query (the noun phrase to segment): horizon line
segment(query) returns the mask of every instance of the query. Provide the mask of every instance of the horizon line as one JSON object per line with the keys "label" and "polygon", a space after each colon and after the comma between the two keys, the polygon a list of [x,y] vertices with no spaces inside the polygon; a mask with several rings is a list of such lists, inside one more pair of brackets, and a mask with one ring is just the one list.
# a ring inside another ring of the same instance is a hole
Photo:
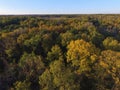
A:
{"label": "horizon line", "polygon": [[120,13],[67,13],[69,14],[65,13],[59,13],[61,14],[57,13],[44,13],[46,14],[42,13],[44,14],[35,13],[31,14],[33,13],[27,14],[29,13],[25,13],[21,14],[0,14],[0,16],[11,15],[106,15],[104,14],[109,15],[115,15],[119,14],[120,16]]}

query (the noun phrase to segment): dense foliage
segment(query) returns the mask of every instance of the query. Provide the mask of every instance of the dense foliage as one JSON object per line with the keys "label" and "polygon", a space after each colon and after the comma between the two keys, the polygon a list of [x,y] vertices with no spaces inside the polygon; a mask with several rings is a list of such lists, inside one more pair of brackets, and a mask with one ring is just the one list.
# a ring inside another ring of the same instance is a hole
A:
{"label": "dense foliage", "polygon": [[0,16],[0,90],[120,90],[120,15],[48,15],[41,16]]}

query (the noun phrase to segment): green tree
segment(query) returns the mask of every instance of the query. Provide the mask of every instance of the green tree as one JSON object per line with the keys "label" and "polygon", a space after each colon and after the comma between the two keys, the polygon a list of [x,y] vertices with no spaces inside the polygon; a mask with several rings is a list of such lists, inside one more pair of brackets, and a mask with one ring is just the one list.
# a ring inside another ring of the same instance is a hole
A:
{"label": "green tree", "polygon": [[63,58],[63,54],[59,46],[57,45],[56,45],[52,47],[50,52],[48,52],[47,56],[47,60],[49,60],[51,62],[55,60],[62,60]]}
{"label": "green tree", "polygon": [[44,71],[45,67],[41,57],[34,54],[35,53],[30,54],[24,53],[20,60],[19,65],[21,69],[21,72],[19,76],[20,76],[20,79],[25,80],[27,80],[31,82],[31,83],[32,88],[36,88],[35,89],[39,88],[39,83],[38,85],[39,77]]}
{"label": "green tree", "polygon": [[41,88],[43,90],[55,90],[55,88],[53,82],[53,77],[49,69],[46,69],[39,78],[40,89]]}
{"label": "green tree", "polygon": [[[18,81],[14,84],[15,90],[31,90],[30,87],[30,82],[25,81],[21,82],[22,81]],[[13,90],[14,90],[14,89],[13,88]]]}
{"label": "green tree", "polygon": [[52,73],[53,77],[53,82],[57,89],[58,88],[60,90],[79,90],[80,89],[79,84],[79,83],[74,80],[76,80],[76,76],[70,69],[70,68],[65,67],[65,63],[64,65],[63,61],[59,60],[58,61],[54,61],[50,66],[50,72]]}
{"label": "green tree", "polygon": [[47,32],[47,34],[43,34],[42,37],[41,41],[41,45],[44,51],[44,54],[47,54],[49,52],[47,51],[51,51],[50,50],[54,44],[53,38],[51,33],[48,34]]}
{"label": "green tree", "polygon": [[70,42],[71,40],[75,40],[73,39],[75,38],[73,34],[69,32],[64,32],[66,33],[62,33],[60,34],[61,42],[62,46],[66,47]]}
{"label": "green tree", "polygon": [[[37,47],[40,44],[40,41],[41,41],[40,35],[36,35],[30,38],[31,38],[24,41],[24,44],[28,49],[27,49],[27,53],[28,51],[30,52],[35,51],[37,49]],[[20,37],[21,38],[21,37]],[[30,50],[30,51],[29,50]]]}
{"label": "green tree", "polygon": [[49,90],[47,89],[52,90],[79,90],[80,88],[79,83],[80,82],[75,79],[77,79],[75,74],[69,69],[71,68],[67,68],[64,64],[63,61],[59,60],[56,61],[55,60],[52,64],[51,62],[50,69],[46,69],[46,70],[39,78],[39,82],[41,86],[42,89],[45,90]]}

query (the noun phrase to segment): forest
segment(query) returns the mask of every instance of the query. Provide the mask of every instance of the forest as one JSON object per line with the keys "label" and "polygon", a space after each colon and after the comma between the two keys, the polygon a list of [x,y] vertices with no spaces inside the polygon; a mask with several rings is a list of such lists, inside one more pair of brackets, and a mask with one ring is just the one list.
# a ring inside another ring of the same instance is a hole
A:
{"label": "forest", "polygon": [[0,16],[0,90],[120,90],[120,15],[111,15],[113,14],[105,15],[101,14],[95,15],[96,14],[92,15],[11,15],[7,16],[3,15]]}

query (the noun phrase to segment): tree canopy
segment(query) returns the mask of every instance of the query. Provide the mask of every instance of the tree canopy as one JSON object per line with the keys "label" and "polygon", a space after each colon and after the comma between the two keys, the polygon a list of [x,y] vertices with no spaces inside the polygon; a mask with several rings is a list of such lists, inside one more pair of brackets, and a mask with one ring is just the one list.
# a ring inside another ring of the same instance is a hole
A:
{"label": "tree canopy", "polygon": [[24,16],[23,14],[18,16],[0,16],[0,90],[119,90],[120,88],[120,15],[28,15]]}

